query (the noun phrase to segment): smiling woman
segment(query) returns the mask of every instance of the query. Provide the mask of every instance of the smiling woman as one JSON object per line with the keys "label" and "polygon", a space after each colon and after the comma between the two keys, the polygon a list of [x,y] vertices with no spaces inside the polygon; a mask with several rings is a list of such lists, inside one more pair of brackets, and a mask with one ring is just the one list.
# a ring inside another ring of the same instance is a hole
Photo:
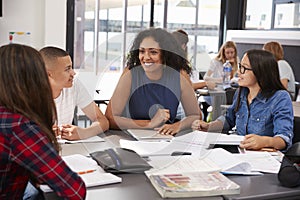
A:
{"label": "smiling woman", "polygon": [[[106,115],[110,122],[111,128],[127,129],[130,128],[138,128],[157,129],[160,133],[173,135],[182,130],[190,127],[193,120],[201,118],[200,110],[191,84],[187,76],[191,71],[184,52],[170,33],[160,28],[156,29],[152,28],[141,32],[137,35],[130,50],[127,62],[127,67],[122,75],[111,99],[106,111]],[[179,121],[175,119],[179,101],[183,105],[186,116],[183,120]]]}
{"label": "smiling woman", "polygon": [[200,130],[217,129],[227,132],[235,126],[239,135],[245,135],[245,139],[241,142],[240,147],[248,149],[259,150],[265,147],[269,147],[284,151],[288,149],[292,144],[293,132],[293,118],[294,120],[292,102],[290,96],[280,81],[278,66],[276,61],[271,53],[263,50],[249,50],[244,55],[241,61],[240,68],[238,71],[238,82],[240,87],[234,97],[233,104],[229,107],[225,116],[219,117],[216,121],[209,123],[203,122],[198,120],[194,122],[192,128]]}

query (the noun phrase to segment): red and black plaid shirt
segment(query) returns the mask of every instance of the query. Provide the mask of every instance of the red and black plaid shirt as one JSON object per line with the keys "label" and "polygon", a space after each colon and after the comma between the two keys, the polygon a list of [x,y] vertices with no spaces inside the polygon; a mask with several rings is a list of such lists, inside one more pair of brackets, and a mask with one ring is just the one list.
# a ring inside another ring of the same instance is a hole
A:
{"label": "red and black plaid shirt", "polygon": [[23,116],[19,114],[12,113],[0,105],[0,199],[22,199],[25,188],[29,180],[29,175],[30,173],[40,181],[48,185],[56,192],[58,196],[68,199],[85,199],[86,191],[85,185],[81,178],[67,166],[49,142],[49,141],[36,124]]}

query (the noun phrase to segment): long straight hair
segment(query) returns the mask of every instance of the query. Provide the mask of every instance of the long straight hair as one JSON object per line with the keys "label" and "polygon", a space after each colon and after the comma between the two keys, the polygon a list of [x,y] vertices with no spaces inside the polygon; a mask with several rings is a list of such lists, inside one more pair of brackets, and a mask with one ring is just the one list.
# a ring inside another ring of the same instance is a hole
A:
{"label": "long straight hair", "polygon": [[56,150],[59,150],[56,138],[54,133],[52,130],[52,126],[57,118],[56,113],[55,104],[52,97],[52,92],[46,71],[44,62],[38,51],[31,47],[19,44],[11,44],[0,47],[0,90],[2,94],[0,97],[0,105],[5,107],[12,112],[20,114],[35,122],[48,139],[53,145]]}
{"label": "long straight hair", "polygon": [[[247,55],[248,58],[254,75],[256,78],[257,82],[260,87],[262,96],[265,98],[269,98],[274,95],[275,92],[279,90],[286,90],[285,88],[282,84],[280,80],[278,65],[278,64],[273,54],[267,51],[258,49],[254,49],[246,51],[244,55]],[[239,109],[240,105],[240,101],[241,91],[246,88],[240,87],[238,95],[238,101],[236,109],[235,107],[236,112]]]}

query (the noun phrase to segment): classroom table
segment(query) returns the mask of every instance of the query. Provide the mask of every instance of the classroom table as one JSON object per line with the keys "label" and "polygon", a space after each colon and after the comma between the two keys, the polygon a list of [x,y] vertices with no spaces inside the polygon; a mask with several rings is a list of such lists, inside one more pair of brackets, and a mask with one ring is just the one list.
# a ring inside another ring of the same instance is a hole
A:
{"label": "classroom table", "polygon": [[300,117],[300,102],[296,102],[294,101],[292,102],[293,106],[294,116],[296,117]]}
{"label": "classroom table", "polygon": [[[290,188],[282,187],[277,179],[277,174],[265,174],[261,176],[227,176],[232,180],[241,186],[241,193],[238,195],[231,195],[210,197],[194,198],[180,198],[180,200],[195,199],[200,199],[198,200],[206,199],[211,200],[228,199],[232,200],[237,199],[256,199],[300,199],[300,186],[295,188]],[[144,174],[121,174],[118,176],[122,177],[122,182],[116,184],[106,185],[89,188],[87,190],[87,200],[101,199],[116,200],[158,200],[162,199],[148,179]],[[118,147],[120,138],[132,140],[133,138],[121,131],[112,131],[110,130],[99,135],[105,138],[106,142],[96,143],[88,143],[66,144],[62,144],[62,156],[78,153],[83,155],[87,155],[91,152],[98,151],[113,147]],[[59,199],[54,193],[46,193],[45,198],[50,200]]]}

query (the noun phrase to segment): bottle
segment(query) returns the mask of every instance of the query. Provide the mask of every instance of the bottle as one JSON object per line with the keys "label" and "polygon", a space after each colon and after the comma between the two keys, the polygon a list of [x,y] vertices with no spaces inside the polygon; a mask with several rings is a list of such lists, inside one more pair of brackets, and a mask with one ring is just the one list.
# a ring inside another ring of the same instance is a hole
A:
{"label": "bottle", "polygon": [[228,59],[223,65],[223,86],[225,90],[226,88],[230,87],[231,74],[232,68],[231,64],[230,63]]}

